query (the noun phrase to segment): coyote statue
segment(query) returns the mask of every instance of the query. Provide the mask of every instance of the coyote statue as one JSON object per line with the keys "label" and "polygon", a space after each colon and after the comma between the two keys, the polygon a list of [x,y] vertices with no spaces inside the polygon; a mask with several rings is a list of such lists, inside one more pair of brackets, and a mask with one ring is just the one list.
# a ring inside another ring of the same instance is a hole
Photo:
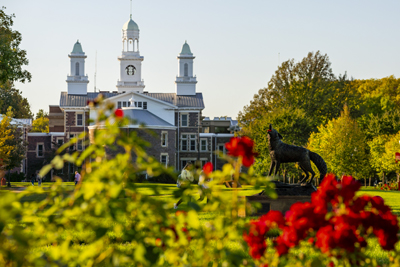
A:
{"label": "coyote statue", "polygon": [[326,174],[327,170],[327,166],[323,158],[316,153],[312,152],[305,148],[297,146],[285,144],[280,140],[284,138],[274,129],[270,123],[268,131],[269,147],[271,160],[271,164],[268,176],[270,176],[275,168],[274,176],[278,174],[279,167],[281,163],[298,162],[301,169],[305,172],[305,177],[299,183],[303,183],[308,180],[309,176],[308,172],[312,173],[311,174],[311,178],[308,182],[308,184],[311,184],[314,178],[315,174],[311,166],[310,159],[315,164],[318,169],[320,173],[320,182]]}

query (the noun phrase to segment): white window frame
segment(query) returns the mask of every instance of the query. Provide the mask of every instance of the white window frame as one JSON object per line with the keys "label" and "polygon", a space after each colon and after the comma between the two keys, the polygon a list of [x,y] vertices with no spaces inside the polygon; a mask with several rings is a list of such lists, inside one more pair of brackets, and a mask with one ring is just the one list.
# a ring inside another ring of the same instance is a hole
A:
{"label": "white window frame", "polygon": [[[61,147],[64,143],[64,138],[62,137],[58,137],[57,139],[56,137],[56,142],[57,146]],[[60,146],[59,142],[61,139],[62,143]]]}
{"label": "white window frame", "polygon": [[[200,141],[200,151],[203,152],[207,152],[208,150],[208,140],[205,138],[201,138]],[[205,142],[205,150],[203,150],[203,142]]]}
{"label": "white window frame", "polygon": [[123,102],[119,101],[117,103],[117,108],[120,109],[122,108],[122,103]]}
{"label": "white window frame", "polygon": [[125,101],[122,102],[122,107],[127,107],[127,102]]}
{"label": "white window frame", "polygon": [[83,151],[83,141],[81,138],[79,141],[78,139],[76,145],[77,151]]}
{"label": "white window frame", "polygon": [[[223,148],[222,150],[223,154],[227,154],[226,153],[225,143],[218,143],[217,146],[217,151],[221,151],[220,148],[221,145]],[[219,155],[218,153],[218,157],[221,157]]]}
{"label": "white window frame", "polygon": [[[73,151],[77,148],[76,147],[75,145],[77,144],[73,144],[68,147],[69,149],[69,151]],[[69,138],[68,143],[71,139],[75,138],[75,134],[69,134]]]}
{"label": "white window frame", "polygon": [[[181,113],[180,116],[180,126],[183,127],[189,127],[189,114],[187,113]],[[183,116],[186,116],[186,125],[183,125]]]}
{"label": "white window frame", "polygon": [[166,131],[162,131],[161,134],[161,146],[164,147],[168,147],[168,132]]}
{"label": "white window frame", "polygon": [[161,153],[160,156],[160,163],[163,164],[164,164],[162,161],[163,156],[165,156],[166,157],[165,166],[168,166],[169,162],[169,157],[168,153]]}
{"label": "white window frame", "polygon": [[[180,149],[181,147],[181,151],[190,151],[188,150],[189,146],[189,137],[188,139],[189,135],[187,134],[182,134],[181,137],[181,141],[180,139],[181,144]],[[183,141],[186,141],[186,149],[183,149]]]}
{"label": "white window frame", "polygon": [[143,109],[147,110],[147,102],[143,102]]}
{"label": "white window frame", "polygon": [[[43,158],[45,153],[45,147],[43,142],[39,142],[41,143],[37,143],[36,146],[36,157],[39,158]],[[39,145],[43,146],[42,147],[42,154],[40,157],[39,152]]]}
{"label": "white window frame", "polygon": [[[76,113],[76,126],[84,126],[84,114],[82,113]],[[82,115],[82,118],[81,123],[83,124],[78,124],[78,115]]]}

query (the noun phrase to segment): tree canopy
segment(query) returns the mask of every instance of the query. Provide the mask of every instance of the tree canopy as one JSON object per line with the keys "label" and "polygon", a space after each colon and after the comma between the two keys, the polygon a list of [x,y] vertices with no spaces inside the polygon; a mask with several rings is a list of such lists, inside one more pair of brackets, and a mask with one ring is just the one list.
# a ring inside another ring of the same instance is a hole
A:
{"label": "tree canopy", "polygon": [[5,7],[0,8],[0,84],[3,84],[9,82],[12,84],[17,81],[24,83],[26,80],[29,81],[31,80],[31,74],[27,70],[23,70],[23,66],[28,64],[28,60],[26,56],[26,51],[21,49],[19,47],[22,40],[22,36],[18,31],[12,30],[14,14],[8,15],[5,12]]}
{"label": "tree canopy", "polygon": [[48,113],[43,110],[44,109],[39,109],[38,113],[36,114],[36,118],[32,123],[32,128],[31,132],[43,132],[48,133],[49,131],[49,122]]}

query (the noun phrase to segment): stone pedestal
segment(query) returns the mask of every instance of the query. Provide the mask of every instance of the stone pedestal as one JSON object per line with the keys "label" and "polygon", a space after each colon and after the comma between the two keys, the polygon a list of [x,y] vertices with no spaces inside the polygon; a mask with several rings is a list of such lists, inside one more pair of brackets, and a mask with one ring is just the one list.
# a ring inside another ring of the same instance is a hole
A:
{"label": "stone pedestal", "polygon": [[250,214],[243,214],[243,209],[239,216],[260,216],[265,214],[272,210],[280,211],[284,214],[290,209],[291,205],[297,202],[311,202],[311,194],[316,191],[316,188],[312,185],[288,184],[283,183],[279,182],[275,182],[275,189],[278,195],[278,199],[272,199],[267,196],[263,195],[263,192],[252,196],[246,196],[246,206],[249,207],[248,203],[252,203],[257,202],[261,204],[261,208],[255,211]]}

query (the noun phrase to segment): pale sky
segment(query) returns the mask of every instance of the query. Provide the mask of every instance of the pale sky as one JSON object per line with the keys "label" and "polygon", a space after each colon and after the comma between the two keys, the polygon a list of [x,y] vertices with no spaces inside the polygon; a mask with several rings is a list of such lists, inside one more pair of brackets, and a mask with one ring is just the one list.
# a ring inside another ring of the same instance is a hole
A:
{"label": "pale sky", "polygon": [[[310,52],[319,50],[330,57],[334,74],[339,75],[347,71],[348,75],[357,79],[380,78],[392,75],[400,78],[400,30],[400,1],[343,1],[303,1],[299,0],[287,1],[252,0],[245,1],[199,0],[133,0],[133,20],[138,24],[140,31],[140,52],[144,59],[142,67],[142,75],[148,92],[175,92],[175,79],[178,72],[178,62],[176,58],[186,39],[196,57],[194,64],[194,73],[197,77],[197,92],[202,92],[205,104],[203,115],[213,117],[226,115],[234,118],[261,88],[265,87],[277,68],[278,63],[293,58],[298,62]],[[26,50],[29,64],[26,68],[32,75],[32,82],[16,85],[28,99],[34,114],[40,109],[48,110],[48,106],[59,104],[60,91],[67,91],[66,81],[70,65],[68,56],[78,38],[81,43],[86,56],[86,72],[89,77],[88,91],[94,91],[95,54],[97,50],[97,88],[103,91],[115,91],[119,73],[119,63],[117,59],[122,49],[122,25],[129,20],[130,0],[84,0],[55,1],[51,0],[2,0],[0,5],[5,6],[7,14],[15,13],[13,29],[19,31],[23,38],[21,48]]]}

